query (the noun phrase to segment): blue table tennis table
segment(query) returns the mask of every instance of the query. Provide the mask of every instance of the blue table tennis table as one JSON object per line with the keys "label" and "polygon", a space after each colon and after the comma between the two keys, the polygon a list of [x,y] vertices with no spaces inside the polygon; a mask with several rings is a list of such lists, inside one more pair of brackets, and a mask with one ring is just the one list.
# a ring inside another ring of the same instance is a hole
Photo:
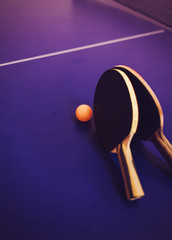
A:
{"label": "blue table tennis table", "polygon": [[104,71],[120,64],[128,66],[136,70],[147,82],[155,92],[161,104],[164,115],[164,134],[172,142],[172,33],[167,27],[149,21],[117,7],[112,4],[107,4],[101,1],[75,0],[24,1],[20,0],[11,1],[7,0],[0,3],[0,226],[0,240],[112,240],[124,240],[128,239],[137,240],[172,239],[172,171],[151,142],[133,141],[131,146],[134,160],[145,194],[143,198],[130,202],[126,200],[123,182],[117,156],[105,152],[98,143],[93,119],[87,123],[79,123],[75,117],[75,110],[77,106],[84,103],[93,107],[93,101],[96,84]]}

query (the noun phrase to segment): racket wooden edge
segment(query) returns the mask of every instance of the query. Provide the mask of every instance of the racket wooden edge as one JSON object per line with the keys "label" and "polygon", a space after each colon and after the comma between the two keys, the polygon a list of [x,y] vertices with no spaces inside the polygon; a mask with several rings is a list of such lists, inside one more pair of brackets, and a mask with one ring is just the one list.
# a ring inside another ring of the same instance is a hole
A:
{"label": "racket wooden edge", "polygon": [[114,69],[115,69],[119,67],[119,68],[123,68],[127,70],[133,74],[144,86],[150,94],[155,103],[159,113],[160,119],[160,126],[163,130],[164,122],[164,118],[162,108],[158,99],[154,92],[149,85],[143,78],[142,76],[133,69],[127,66],[123,65],[118,65],[113,68]]}
{"label": "racket wooden edge", "polygon": [[134,133],[135,134],[137,130],[139,117],[139,113],[137,99],[135,94],[134,89],[128,77],[125,73],[120,70],[116,69],[112,69],[115,71],[119,72],[120,74],[123,78],[123,80],[124,80],[129,92],[131,102],[132,106],[132,123],[130,133]]}

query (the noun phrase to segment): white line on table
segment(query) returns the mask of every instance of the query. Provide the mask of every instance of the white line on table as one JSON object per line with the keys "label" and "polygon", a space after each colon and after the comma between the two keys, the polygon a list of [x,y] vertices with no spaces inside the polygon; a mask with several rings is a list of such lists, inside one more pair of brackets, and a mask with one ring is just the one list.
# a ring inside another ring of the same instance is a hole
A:
{"label": "white line on table", "polygon": [[120,42],[125,41],[131,40],[134,39],[141,38],[153,35],[158,34],[165,32],[165,30],[161,30],[163,29],[155,31],[139,34],[130,36],[116,39],[111,40],[97,43],[92,44],[79,47],[63,50],[51,53],[40,55],[32,57],[22,59],[8,62],[0,64],[0,67],[16,64],[20,63],[25,62],[31,61],[39,59],[46,58],[50,57],[64,54],[74,52],[83,50],[98,47],[103,46]]}

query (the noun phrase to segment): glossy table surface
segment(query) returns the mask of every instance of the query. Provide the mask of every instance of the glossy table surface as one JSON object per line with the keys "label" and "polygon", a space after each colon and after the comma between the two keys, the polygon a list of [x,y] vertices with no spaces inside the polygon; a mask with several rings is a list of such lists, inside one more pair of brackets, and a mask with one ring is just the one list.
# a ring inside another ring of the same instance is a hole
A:
{"label": "glossy table surface", "polygon": [[136,70],[145,79],[155,92],[161,104],[164,115],[164,132],[167,138],[172,142],[172,66],[172,32],[164,28],[112,6],[98,1],[81,0],[74,0],[24,1],[20,0],[10,1],[1,1],[0,12],[0,194],[0,220],[1,226],[0,239],[5,240],[67,240],[71,239],[80,240],[109,240],[116,239],[123,240],[130,239],[135,240],[172,239],[172,172],[164,160],[151,142],[144,142],[134,141],[131,146],[136,167],[145,192],[145,197],[139,200],[130,202],[126,200],[122,178],[117,156],[105,152],[98,143],[93,119],[88,123],[79,123],[75,118],[75,110],[77,106],[84,103],[93,107],[94,92],[97,82],[104,71],[120,64],[129,66]]}

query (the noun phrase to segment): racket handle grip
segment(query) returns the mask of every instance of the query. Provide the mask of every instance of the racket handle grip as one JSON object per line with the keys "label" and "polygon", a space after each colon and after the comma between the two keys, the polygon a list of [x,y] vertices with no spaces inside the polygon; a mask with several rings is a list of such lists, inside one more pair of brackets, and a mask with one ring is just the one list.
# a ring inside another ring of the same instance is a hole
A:
{"label": "racket handle grip", "polygon": [[162,131],[162,129],[158,129],[153,135],[151,138],[151,140],[156,147],[160,153],[164,158],[167,162],[170,167],[172,168],[172,146],[164,135]]}
{"label": "racket handle grip", "polygon": [[133,200],[138,199],[144,196],[144,192],[142,187],[134,164],[130,147],[130,141],[127,137],[121,144],[119,144],[117,149],[118,157],[120,165],[123,178],[125,189],[128,201],[129,200]]}

